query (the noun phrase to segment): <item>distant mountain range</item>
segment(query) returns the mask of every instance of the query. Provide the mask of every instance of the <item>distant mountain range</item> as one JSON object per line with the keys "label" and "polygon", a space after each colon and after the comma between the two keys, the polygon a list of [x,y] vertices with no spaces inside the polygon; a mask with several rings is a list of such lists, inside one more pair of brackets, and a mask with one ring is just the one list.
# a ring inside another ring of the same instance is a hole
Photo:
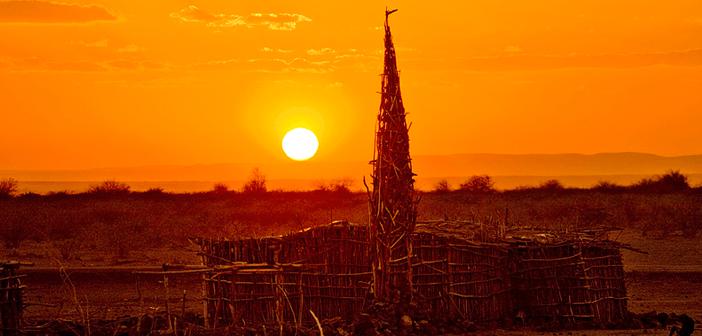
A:
{"label": "distant mountain range", "polygon": [[[532,185],[549,178],[557,178],[567,185],[580,186],[589,186],[600,180],[607,180],[620,183],[629,183],[646,176],[662,174],[670,170],[678,170],[690,176],[693,183],[702,182],[702,155],[672,156],[663,156],[641,153],[602,153],[598,154],[526,154],[522,155],[492,154],[415,155],[413,162],[419,188],[429,189],[437,181],[444,178],[456,184],[472,175],[485,174],[495,177],[498,187],[511,188],[520,185]],[[352,181],[360,189],[362,177],[369,175],[370,167],[367,162],[319,162],[312,160],[308,162],[288,162],[262,165],[240,163],[180,166],[172,165],[72,170],[0,170],[0,178],[11,177],[21,180],[26,190],[33,190],[42,185],[55,187],[73,184],[83,187],[88,183],[110,179],[132,182],[133,186],[141,185],[145,188],[158,185],[172,185],[180,191],[189,191],[209,188],[213,182],[223,181],[231,183],[233,187],[247,179],[254,167],[259,167],[268,178],[272,187],[299,189],[307,189],[324,182],[345,179]]]}
{"label": "distant mountain range", "polygon": [[528,175],[545,176],[592,175],[636,175],[659,174],[672,169],[690,173],[702,173],[702,155],[674,156],[663,156],[641,153],[600,153],[598,154],[532,154],[518,155],[496,154],[466,154],[427,156],[420,156],[415,160],[418,170],[426,165],[428,171],[426,175],[437,176],[444,176],[463,175],[467,172],[495,175]]}

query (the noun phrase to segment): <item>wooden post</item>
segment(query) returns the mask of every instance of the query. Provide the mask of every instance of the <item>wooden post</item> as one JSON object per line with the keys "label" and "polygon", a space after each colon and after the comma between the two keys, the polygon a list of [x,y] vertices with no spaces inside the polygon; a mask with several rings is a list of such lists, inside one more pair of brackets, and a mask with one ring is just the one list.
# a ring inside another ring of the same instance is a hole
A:
{"label": "wooden post", "polygon": [[412,243],[411,238],[416,222],[416,196],[414,190],[414,175],[410,156],[408,127],[400,89],[399,73],[397,68],[395,50],[387,18],[396,10],[386,11],[384,71],[381,77],[381,103],[377,121],[374,159],[370,162],[373,166],[373,188],[369,198],[369,205],[371,221],[370,230],[372,255],[373,291],[376,300],[399,305],[398,310],[405,310],[413,300],[412,257]]}
{"label": "wooden post", "polygon": [[297,317],[298,323],[297,328],[299,329],[302,327],[304,311],[304,298],[303,283],[302,278],[303,276],[301,271],[299,274],[298,272],[298,289],[299,293],[298,312]]}
{"label": "wooden post", "polygon": [[163,278],[163,282],[165,290],[165,294],[166,298],[165,301],[165,305],[166,313],[168,321],[168,331],[171,332],[173,331],[173,327],[171,315],[170,311],[169,300],[170,299],[169,294],[170,294],[169,289],[168,278],[167,274],[164,274]]}
{"label": "wooden post", "polygon": [[[209,308],[211,304],[209,300],[208,280],[211,274],[208,273],[203,273],[202,278],[202,286],[201,286],[203,305],[203,311],[204,325],[207,329],[211,327],[210,320],[210,310]],[[201,256],[201,264],[204,266],[208,265],[207,260],[207,255],[211,255],[211,241],[207,240],[206,242],[201,243],[201,249],[205,251]]]}

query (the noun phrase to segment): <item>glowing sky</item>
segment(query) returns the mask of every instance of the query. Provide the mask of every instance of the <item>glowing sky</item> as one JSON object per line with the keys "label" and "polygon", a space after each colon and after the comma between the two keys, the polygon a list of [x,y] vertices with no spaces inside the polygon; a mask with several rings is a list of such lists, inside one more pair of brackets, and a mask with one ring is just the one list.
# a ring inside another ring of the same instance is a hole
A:
{"label": "glowing sky", "polygon": [[380,84],[383,10],[387,6],[401,8],[391,19],[401,72],[403,93],[411,127],[413,154],[489,152],[498,153],[534,153],[638,151],[669,155],[701,153],[702,145],[702,0],[529,0],[414,1],[200,0],[138,1],[96,0],[53,2],[0,1],[0,169],[48,169],[229,162],[272,162],[287,160],[279,147],[284,132],[298,126],[314,130],[321,144],[315,160],[331,161],[369,160],[372,155],[373,130]]}

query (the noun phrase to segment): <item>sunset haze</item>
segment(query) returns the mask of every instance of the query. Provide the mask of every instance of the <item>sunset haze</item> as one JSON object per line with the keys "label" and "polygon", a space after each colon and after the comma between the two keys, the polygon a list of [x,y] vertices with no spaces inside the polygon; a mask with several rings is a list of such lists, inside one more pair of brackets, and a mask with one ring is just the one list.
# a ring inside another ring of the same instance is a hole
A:
{"label": "sunset haze", "polygon": [[671,156],[699,154],[702,144],[699,134],[702,115],[702,2],[694,0],[652,1],[438,1],[353,1],[87,1],[0,1],[0,110],[4,130],[0,134],[0,170],[51,170],[230,163],[246,164],[248,168],[290,163],[280,147],[283,134],[298,126],[312,130],[319,138],[319,149],[312,161],[320,163],[367,162],[373,155],[373,132],[378,106],[382,64],[383,10],[387,7],[401,9],[391,20],[396,45],[405,107],[409,114],[411,150],[414,155],[443,155],[461,153],[497,153],[501,154],[639,152]]}

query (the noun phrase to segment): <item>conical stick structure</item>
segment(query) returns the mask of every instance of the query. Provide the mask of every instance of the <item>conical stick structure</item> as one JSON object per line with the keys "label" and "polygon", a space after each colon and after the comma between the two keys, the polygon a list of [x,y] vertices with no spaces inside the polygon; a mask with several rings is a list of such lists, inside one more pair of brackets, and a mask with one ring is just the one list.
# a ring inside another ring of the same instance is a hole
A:
{"label": "conical stick structure", "polygon": [[382,77],[381,100],[377,123],[374,158],[371,162],[373,168],[372,183],[373,189],[369,198],[372,250],[373,258],[373,289],[376,300],[391,303],[408,304],[412,299],[412,247],[410,237],[414,230],[416,219],[416,204],[414,188],[414,175],[410,158],[408,127],[400,89],[399,75],[396,62],[396,56],[388,19],[394,11],[386,11],[384,70]]}

